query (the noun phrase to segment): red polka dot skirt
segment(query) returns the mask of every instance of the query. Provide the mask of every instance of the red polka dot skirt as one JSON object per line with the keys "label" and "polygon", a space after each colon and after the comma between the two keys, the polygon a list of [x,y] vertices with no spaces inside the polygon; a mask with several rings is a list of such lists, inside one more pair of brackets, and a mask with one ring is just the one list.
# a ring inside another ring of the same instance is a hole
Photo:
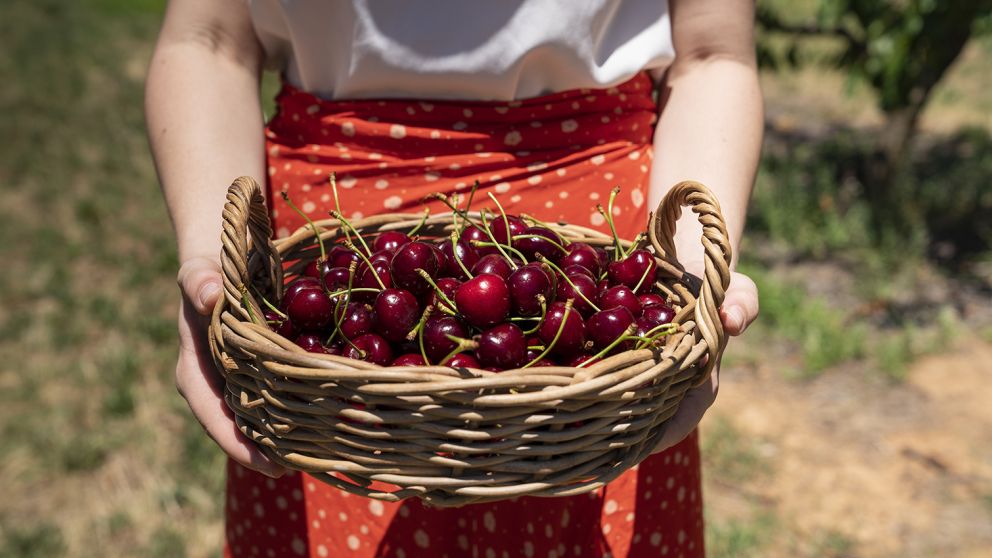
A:
{"label": "red polka dot skirt", "polygon": [[[481,184],[472,208],[493,207],[486,194],[492,191],[510,213],[526,213],[547,221],[559,220],[603,230],[605,224],[594,205],[605,202],[614,185],[622,189],[613,210],[619,234],[629,239],[646,227],[648,179],[652,156],[651,144],[657,109],[651,95],[652,83],[645,73],[619,86],[604,90],[576,90],[511,102],[370,100],[326,101],[286,85],[277,97],[278,111],[266,130],[270,210],[277,236],[286,236],[304,223],[277,194],[284,190],[313,219],[325,218],[334,205],[328,176],[335,172],[344,214],[355,217],[390,211],[422,211],[422,199],[432,193],[465,194],[477,179]],[[228,462],[225,556],[291,557],[296,556],[429,558],[704,557],[700,465],[696,433],[680,443],[649,458],[604,488],[589,494],[562,498],[523,498],[451,509],[429,509],[416,500],[390,504],[351,495],[298,472],[273,480]],[[433,202],[432,211],[447,210]]]}

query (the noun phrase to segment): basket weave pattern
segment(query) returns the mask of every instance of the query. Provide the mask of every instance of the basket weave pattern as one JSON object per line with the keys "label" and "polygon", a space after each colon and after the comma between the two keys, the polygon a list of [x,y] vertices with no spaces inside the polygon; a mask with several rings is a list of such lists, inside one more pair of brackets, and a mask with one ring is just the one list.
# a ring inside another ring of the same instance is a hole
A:
{"label": "basket weave pattern", "polygon": [[[273,241],[261,187],[251,178],[241,177],[230,186],[223,215],[222,260],[225,296],[215,309],[209,332],[213,357],[226,381],[225,400],[234,412],[238,428],[276,462],[352,493],[387,501],[418,497],[433,505],[450,506],[529,495],[562,496],[581,494],[603,486],[650,455],[687,390],[707,379],[726,343],[718,311],[729,281],[730,246],[718,203],[703,185],[682,181],[665,197],[647,230],[659,267],[657,290],[667,295],[679,328],[658,348],[627,351],[583,368],[547,367],[494,372],[433,366],[387,368],[338,356],[311,354],[251,318],[263,314],[256,292],[273,302],[281,300],[284,275],[293,276],[320,253],[313,230],[304,227],[287,238]],[[705,266],[701,281],[678,266],[672,237],[684,204],[697,213],[704,230]],[[382,214],[352,222],[359,231],[410,230],[420,222],[421,214]],[[602,246],[611,244],[613,238],[583,226],[549,225],[567,240]],[[446,237],[452,226],[449,216],[433,216],[419,231],[422,236]],[[324,242],[338,239],[339,223],[332,219],[318,222]]]}

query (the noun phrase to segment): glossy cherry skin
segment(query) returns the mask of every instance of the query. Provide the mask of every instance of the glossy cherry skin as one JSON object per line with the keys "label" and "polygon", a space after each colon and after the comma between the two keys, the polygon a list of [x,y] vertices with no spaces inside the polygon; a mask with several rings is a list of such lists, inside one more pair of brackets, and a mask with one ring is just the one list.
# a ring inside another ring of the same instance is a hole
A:
{"label": "glossy cherry skin", "polygon": [[508,323],[504,323],[495,326],[483,332],[478,339],[478,348],[474,352],[484,366],[493,367],[503,370],[522,367],[527,361],[527,352],[526,339],[519,327]]}
{"label": "glossy cherry skin", "polygon": [[641,302],[631,289],[623,285],[616,285],[606,289],[600,293],[598,304],[601,310],[605,310],[618,307],[623,307],[628,309],[634,317],[640,316],[642,309]]}
{"label": "glossy cherry skin", "polygon": [[478,369],[482,366],[475,357],[468,353],[460,353],[455,355],[442,364],[454,368],[474,368]]}
{"label": "glossy cherry skin", "polygon": [[[557,300],[561,301],[565,301],[569,299],[574,299],[573,305],[582,315],[587,316],[596,310],[588,303],[596,300],[596,285],[593,279],[587,275],[578,273],[568,276],[568,281],[559,278],[556,296]],[[576,293],[576,289],[586,298],[584,299]]]}
{"label": "glossy cherry skin", "polygon": [[369,261],[373,263],[379,261],[386,263],[388,265],[391,261],[395,253],[389,251],[383,250],[374,252],[369,258]]}
{"label": "glossy cherry skin", "polygon": [[635,334],[638,336],[644,337],[655,327],[642,316],[635,320],[636,327]]}
{"label": "glossy cherry skin", "polygon": [[666,299],[661,295],[654,293],[645,293],[638,295],[638,298],[641,303],[642,307],[647,306],[653,304],[658,304],[667,305]]}
{"label": "glossy cherry skin", "polygon": [[613,262],[609,264],[607,272],[610,279],[614,284],[622,284],[633,289],[640,283],[639,292],[649,290],[654,283],[657,267],[653,255],[645,249],[636,249],[626,258],[618,262]]}
{"label": "glossy cherry skin", "polygon": [[320,281],[318,279],[308,276],[301,276],[293,281],[286,289],[283,295],[282,309],[285,310],[291,300],[300,292],[306,290],[322,290]]}
{"label": "glossy cherry skin", "polygon": [[416,294],[424,293],[432,287],[418,274],[417,269],[423,269],[433,278],[437,278],[440,267],[435,250],[431,245],[419,241],[406,244],[398,248],[392,260],[390,267],[393,281],[395,285]]}
{"label": "glossy cherry skin", "polygon": [[346,289],[348,284],[349,275],[349,269],[345,268],[330,268],[323,276],[324,285],[327,290],[332,292]]}
{"label": "glossy cherry skin", "polygon": [[643,308],[642,316],[645,321],[655,327],[659,325],[667,324],[671,322],[675,315],[674,309],[665,304],[650,304]]}
{"label": "glossy cherry skin", "polygon": [[553,295],[551,288],[551,281],[547,273],[539,267],[529,266],[523,266],[512,272],[507,282],[510,290],[511,302],[511,310],[514,314],[522,316],[538,316],[542,312],[539,297],[543,297],[546,304],[550,303]]}
{"label": "glossy cherry skin", "polygon": [[319,279],[327,273],[332,267],[331,263],[329,259],[323,260],[312,260],[305,266],[303,274],[312,277]]}
{"label": "glossy cherry skin", "polygon": [[424,366],[427,364],[421,355],[416,353],[406,353],[394,359],[390,366],[396,367],[403,366]]}
{"label": "glossy cherry skin", "polygon": [[[595,350],[603,349],[612,343],[619,337],[623,335],[628,327],[634,323],[635,319],[631,312],[625,307],[617,307],[594,313],[587,321],[587,332]],[[623,343],[617,347],[624,347]]]}
{"label": "glossy cherry skin", "polygon": [[301,331],[316,331],[325,328],[330,322],[333,316],[334,304],[321,287],[299,290],[289,301],[285,310],[295,328]]}
{"label": "glossy cherry skin", "polygon": [[273,310],[269,309],[266,309],[263,314],[267,324],[268,324],[271,329],[280,335],[289,339],[292,339],[296,337],[296,331],[290,319],[281,316]]}
{"label": "glossy cherry skin", "polygon": [[580,353],[564,359],[561,363],[562,366],[572,367],[576,367],[588,361],[595,361],[594,355],[582,353]]}
{"label": "glossy cherry skin", "polygon": [[[393,352],[388,342],[382,337],[374,333],[366,333],[352,340],[353,345],[346,345],[342,353],[345,357],[374,363],[383,366],[387,366],[393,359]],[[364,359],[356,347],[364,353]]]}
{"label": "glossy cherry skin", "polygon": [[[356,278],[352,286],[356,288],[360,288],[381,290],[380,283],[376,279],[377,275],[387,289],[393,286],[392,276],[389,271],[389,265],[383,261],[372,262],[372,269],[361,263],[356,274]],[[372,292],[356,292],[352,294],[352,299],[358,301],[370,302],[374,300],[377,294]]]}
{"label": "glossy cherry skin", "polygon": [[[440,289],[450,300],[454,301],[454,294],[458,287],[463,282],[452,277],[442,277],[437,280],[436,283]],[[441,304],[445,304],[433,289],[428,293],[420,298],[423,302],[423,307],[430,305],[437,307]]]}
{"label": "glossy cherry skin", "polygon": [[455,248],[452,247],[452,243],[450,239],[446,239],[438,242],[436,245],[445,256],[444,264],[440,272],[441,277],[455,277],[463,280],[468,278],[455,259],[455,254],[469,271],[480,258],[478,251],[464,240],[459,240],[454,243]]}
{"label": "glossy cherry skin", "polygon": [[305,333],[298,336],[294,342],[308,352],[317,353],[330,354],[328,350],[323,346],[322,341],[319,335],[311,333]]}
{"label": "glossy cherry skin", "polygon": [[569,276],[577,274],[585,275],[594,280],[596,283],[598,289],[598,282],[596,282],[597,278],[592,271],[588,269],[584,266],[576,264],[572,264],[562,269],[565,275]]}
{"label": "glossy cherry skin", "polygon": [[522,234],[526,231],[527,227],[526,223],[518,217],[511,215],[507,215],[505,219],[501,214],[489,221],[489,228],[497,242],[501,244],[515,246],[507,235],[507,224],[509,225],[510,237]]}
{"label": "glossy cherry skin", "polygon": [[431,362],[439,362],[456,348],[459,344],[448,339],[447,334],[459,338],[466,338],[469,333],[468,328],[456,317],[444,315],[433,315],[425,322],[423,334],[424,350]]}
{"label": "glossy cherry skin", "polygon": [[350,249],[340,245],[334,245],[328,252],[328,261],[331,267],[342,267],[347,269],[351,263],[360,261],[359,255]]}
{"label": "glossy cherry skin", "polygon": [[[367,305],[359,303],[349,303],[343,310],[338,312],[343,312],[343,317],[340,328],[341,333],[348,339],[352,339],[373,330],[373,318],[372,313]],[[341,317],[341,313],[336,312],[336,318]]]}
{"label": "glossy cherry skin", "polygon": [[524,265],[524,267],[536,267],[544,271],[551,281],[551,289],[552,293],[557,293],[558,275],[547,263],[537,261],[533,261]]}
{"label": "glossy cherry skin", "polygon": [[510,309],[510,295],[508,286],[502,277],[492,274],[480,274],[459,286],[456,291],[454,301],[459,312],[470,325],[479,328],[486,328],[501,322],[507,317]]}
{"label": "glossy cherry skin", "polygon": [[512,272],[512,268],[505,258],[498,254],[489,254],[479,259],[475,265],[471,268],[471,272],[475,275],[486,273],[498,275],[506,280]]}
{"label": "glossy cherry skin", "polygon": [[476,251],[479,257],[490,254],[494,254],[498,253],[497,249],[492,246],[476,246],[472,242],[492,242],[488,235],[479,227],[471,225],[463,229],[459,239],[464,242],[470,247]]}
{"label": "glossy cherry skin", "polygon": [[592,272],[597,277],[603,272],[603,261],[597,251],[591,246],[585,243],[578,242],[574,242],[569,245],[567,254],[563,255],[558,263],[561,267],[566,267],[570,265],[581,265]]}
{"label": "glossy cherry skin", "polygon": [[406,234],[399,231],[385,231],[377,236],[373,244],[373,250],[377,251],[385,251],[393,253],[401,246],[411,242],[411,238]]}
{"label": "glossy cherry skin", "polygon": [[555,302],[549,306],[545,319],[538,331],[538,335],[542,342],[547,346],[553,342],[563,319],[565,324],[561,334],[552,349],[553,354],[565,356],[581,351],[585,342],[586,328],[581,316],[575,309],[571,309],[566,318],[565,309],[566,304],[562,302]]}
{"label": "glossy cherry skin", "polygon": [[556,233],[546,227],[536,226],[531,226],[524,230],[523,235],[535,235],[535,238],[519,238],[514,240],[514,247],[524,254],[528,260],[536,260],[537,253],[554,262],[559,261],[564,253],[554,244],[562,245],[564,242]]}
{"label": "glossy cherry skin", "polygon": [[419,321],[420,316],[419,305],[415,297],[408,291],[400,289],[386,289],[378,294],[373,305],[373,327],[375,331],[389,341],[398,342],[405,340],[407,335]]}

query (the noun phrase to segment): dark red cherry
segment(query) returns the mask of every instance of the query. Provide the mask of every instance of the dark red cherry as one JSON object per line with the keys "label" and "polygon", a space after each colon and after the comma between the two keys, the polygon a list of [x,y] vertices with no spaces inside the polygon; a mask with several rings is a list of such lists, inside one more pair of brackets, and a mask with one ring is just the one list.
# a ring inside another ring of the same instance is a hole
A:
{"label": "dark red cherry", "polygon": [[588,269],[597,277],[602,273],[604,261],[596,250],[588,244],[579,242],[572,242],[568,248],[568,253],[561,257],[558,265],[565,267],[572,265],[580,265]]}
{"label": "dark red cherry", "polygon": [[395,342],[403,341],[419,320],[420,316],[419,306],[415,297],[408,291],[400,289],[386,289],[378,294],[373,305],[373,324],[374,330],[388,340]]}
{"label": "dark red cherry", "polygon": [[656,263],[652,254],[644,248],[635,250],[623,260],[610,263],[607,270],[610,280],[615,284],[622,284],[633,289],[640,283],[641,287],[637,291],[648,291],[653,286],[656,273]]}
{"label": "dark red cherry", "polygon": [[565,359],[561,362],[562,366],[572,367],[576,367],[586,362],[590,361],[594,361],[594,355],[582,353],[580,353]]}
{"label": "dark red cherry", "polygon": [[[342,334],[348,339],[352,339],[373,330],[373,320],[372,313],[367,305],[353,302],[348,304],[343,310],[343,316],[340,328]],[[336,313],[336,317],[342,317],[340,313]]]}
{"label": "dark red cherry", "polygon": [[551,289],[553,294],[557,291],[558,275],[547,263],[537,261],[533,261],[526,264],[524,267],[536,267],[544,271],[551,281]]}
{"label": "dark red cherry", "polygon": [[601,310],[605,310],[620,307],[627,308],[635,318],[640,315],[642,307],[640,301],[630,288],[623,285],[615,285],[600,293],[598,304]]}
{"label": "dark red cherry", "polygon": [[280,335],[289,339],[296,337],[296,331],[291,321],[287,318],[285,318],[273,310],[269,309],[266,309],[263,314],[266,321],[270,328],[271,329]]}
{"label": "dark red cherry", "polygon": [[460,353],[455,355],[442,364],[454,368],[474,368],[479,369],[481,366],[478,360],[470,354],[466,353]]}
{"label": "dark red cherry", "polygon": [[308,263],[304,269],[304,275],[319,279],[328,272],[332,268],[330,260],[325,259],[324,261],[313,260]]}
{"label": "dark red cherry", "polygon": [[452,243],[450,239],[438,241],[437,246],[445,256],[444,264],[440,273],[441,276],[454,277],[461,279],[467,279],[467,277],[462,269],[454,259],[456,253],[461,262],[464,264],[465,268],[471,270],[480,257],[477,250],[471,246],[464,240],[458,240],[455,244],[455,248],[452,248]]}
{"label": "dark red cherry", "polygon": [[563,253],[555,244],[562,245],[563,241],[556,233],[547,228],[539,226],[531,226],[524,230],[523,235],[533,235],[536,237],[519,238],[514,241],[514,247],[524,254],[528,260],[535,260],[538,253],[541,254],[548,259],[552,261],[559,261]]}
{"label": "dark red cherry", "polygon": [[283,296],[283,309],[285,310],[289,303],[300,291],[307,290],[322,290],[320,281],[318,279],[308,276],[301,276],[293,281],[286,289]]}
{"label": "dark red cherry", "polygon": [[652,330],[654,326],[643,317],[638,317],[635,322],[636,326],[635,335],[645,337],[648,333],[648,332]]}
{"label": "dark red cherry", "polygon": [[[510,238],[524,233],[527,228],[526,223],[518,217],[512,215],[508,215],[504,218],[501,214],[493,218],[489,223],[489,227],[496,241],[501,244],[515,246],[515,244],[510,242]],[[510,237],[507,237],[507,224],[509,227]]]}
{"label": "dark red cherry", "polygon": [[638,298],[641,303],[642,307],[647,306],[653,304],[659,304],[666,305],[667,303],[666,299],[661,295],[654,293],[646,293],[638,296]]}
{"label": "dark red cherry", "polygon": [[378,261],[384,262],[388,265],[391,261],[394,254],[393,252],[384,250],[380,250],[373,253],[369,258],[370,262],[374,263]]}
{"label": "dark red cherry", "polygon": [[450,340],[446,335],[451,335],[458,338],[466,338],[469,332],[467,327],[458,319],[452,316],[442,315],[432,315],[425,323],[423,332],[424,350],[432,362],[439,362],[456,348],[459,344]]}
{"label": "dark red cherry", "polygon": [[512,271],[511,266],[503,256],[499,254],[489,254],[479,259],[475,265],[471,268],[471,272],[475,275],[486,273],[498,275],[506,280]]}
{"label": "dark red cherry", "polygon": [[457,287],[454,301],[460,313],[470,325],[480,328],[488,327],[503,321],[508,315],[510,308],[510,296],[509,289],[504,279],[497,275],[487,273],[478,275]]}
{"label": "dark red cherry", "polygon": [[428,243],[428,244],[434,253],[438,263],[438,270],[434,277],[435,278],[442,276],[442,270],[452,264],[457,265],[453,262],[449,262],[447,256],[444,251],[442,251],[438,245],[434,243]]}
{"label": "dark red cherry", "polygon": [[642,318],[653,327],[669,323],[673,320],[675,313],[674,309],[665,304],[651,304],[643,307]]}
{"label": "dark red cherry", "polygon": [[570,309],[566,318],[564,302],[555,302],[549,306],[545,319],[538,331],[541,341],[547,346],[553,342],[563,319],[565,324],[561,334],[552,349],[553,353],[559,355],[569,355],[581,351],[585,342],[586,328],[581,316],[574,308]]}
{"label": "dark red cherry", "polygon": [[[377,364],[381,366],[387,366],[393,359],[393,353],[388,342],[382,337],[374,333],[366,333],[352,340],[353,345],[347,345],[344,349],[342,354],[346,357],[358,360],[363,360]],[[364,353],[364,357],[359,350]]]}
{"label": "dark red cherry", "polygon": [[373,244],[373,250],[380,251],[395,252],[401,246],[411,242],[411,238],[405,233],[398,231],[385,231],[377,236]]}
{"label": "dark red cherry", "polygon": [[317,353],[330,354],[328,350],[323,346],[322,341],[319,335],[311,333],[305,333],[298,336],[294,342],[308,352]]}
{"label": "dark red cherry", "polygon": [[588,269],[584,266],[576,264],[572,264],[562,269],[563,273],[568,276],[579,274],[585,275],[592,279],[596,282],[597,277],[593,273],[592,271]]}
{"label": "dark red cherry", "polygon": [[474,246],[473,242],[491,242],[490,238],[481,228],[474,225],[471,225],[463,229],[459,239],[475,250],[479,257],[489,254],[494,254],[499,252],[495,247]]}
{"label": "dark red cherry", "polygon": [[599,350],[603,349],[612,343],[619,337],[623,335],[628,327],[634,323],[635,319],[631,312],[625,307],[617,307],[606,310],[602,310],[592,315],[586,323],[588,336],[593,343],[594,349]]}
{"label": "dark red cherry", "polygon": [[484,366],[494,367],[502,370],[522,367],[527,362],[526,353],[526,339],[519,327],[508,323],[504,323],[495,326],[483,332],[478,339],[478,348],[474,352]]}
{"label": "dark red cherry", "polygon": [[416,353],[406,353],[394,359],[390,366],[396,367],[403,366],[425,366],[426,363],[421,355]]}
{"label": "dark red cherry", "polygon": [[511,302],[511,309],[514,314],[522,316],[538,316],[542,312],[539,297],[543,297],[546,304],[551,301],[553,293],[549,276],[542,268],[534,266],[523,266],[512,272],[507,282],[510,290]]}
{"label": "dark red cherry", "polygon": [[[567,277],[568,281],[563,279],[559,279],[556,296],[557,300],[562,301],[570,299],[574,299],[574,306],[582,315],[590,315],[595,309],[588,303],[595,300],[596,296],[596,284],[592,278],[584,274],[577,273]],[[584,299],[576,293],[576,289],[586,297]]]}
{"label": "dark red cherry", "polygon": [[334,304],[321,287],[299,290],[289,301],[286,307],[286,312],[295,327],[302,331],[314,331],[323,329],[329,324],[333,316]]}
{"label": "dark red cherry", "polygon": [[349,276],[349,268],[330,268],[324,275],[323,279],[325,288],[329,291],[333,292],[347,288]]}
{"label": "dark red cherry", "polygon": [[[458,286],[462,283],[460,280],[450,277],[442,277],[435,282],[441,290],[450,300],[454,301],[454,294]],[[448,305],[442,301],[433,288],[431,291],[420,297],[423,308],[429,305],[437,307],[442,304]]]}
{"label": "dark red cherry", "polygon": [[[362,263],[356,273],[356,279],[353,283],[353,287],[360,288],[381,290],[380,283],[376,279],[377,275],[387,289],[392,287],[393,283],[388,264],[382,261],[372,262],[372,269]],[[370,292],[357,292],[352,295],[353,300],[359,301],[370,302],[374,300],[376,293]]]}
{"label": "dark red cherry", "polygon": [[434,247],[424,242],[417,241],[406,244],[398,248],[392,260],[390,267],[393,281],[395,285],[416,294],[424,293],[432,287],[418,274],[417,269],[423,269],[433,278],[437,277],[440,268]]}
{"label": "dark red cherry", "polygon": [[333,267],[342,267],[347,269],[351,263],[360,261],[359,255],[350,249],[340,245],[334,245],[328,252],[328,260],[332,268]]}

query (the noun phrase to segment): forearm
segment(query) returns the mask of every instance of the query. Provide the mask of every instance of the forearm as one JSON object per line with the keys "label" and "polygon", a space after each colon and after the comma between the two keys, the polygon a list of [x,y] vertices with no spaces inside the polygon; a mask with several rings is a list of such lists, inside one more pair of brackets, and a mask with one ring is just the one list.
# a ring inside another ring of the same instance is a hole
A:
{"label": "forearm", "polygon": [[146,92],[146,116],[150,142],[162,189],[176,233],[180,262],[199,256],[216,258],[220,251],[221,213],[228,185],[239,175],[249,175],[260,181],[264,178],[264,145],[263,122],[258,93],[259,63],[257,53],[230,55],[218,37],[209,35],[209,30],[186,29],[179,32],[164,29],[150,67]]}
{"label": "forearm", "polygon": [[[738,247],[744,226],[746,210],[759,159],[763,128],[763,109],[757,74],[753,61],[714,57],[673,67],[661,98],[667,96],[654,137],[654,158],[649,197],[650,208],[654,208],[673,185],[682,180],[696,180],[709,187],[719,201],[727,225],[736,265]],[[679,222],[676,243],[680,261],[702,260],[701,236],[702,230],[694,213],[686,211]]]}

